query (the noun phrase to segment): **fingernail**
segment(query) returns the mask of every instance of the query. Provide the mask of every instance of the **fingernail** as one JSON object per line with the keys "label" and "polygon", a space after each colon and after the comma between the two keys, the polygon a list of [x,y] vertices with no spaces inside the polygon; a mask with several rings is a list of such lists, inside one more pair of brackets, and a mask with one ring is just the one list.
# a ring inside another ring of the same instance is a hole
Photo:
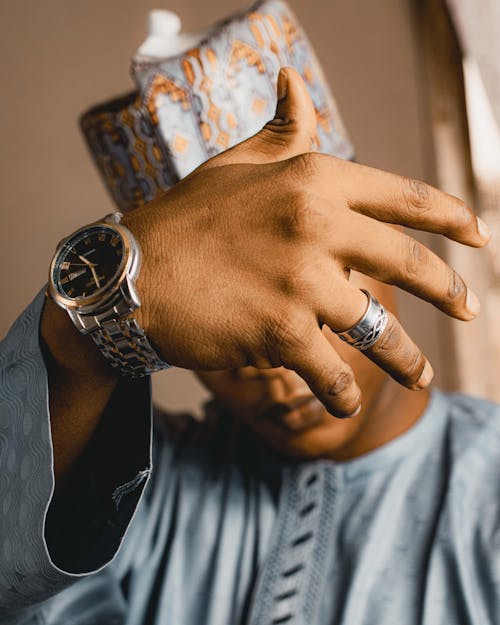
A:
{"label": "fingernail", "polygon": [[477,218],[477,225],[478,231],[482,238],[483,238],[487,239],[491,237],[491,232],[488,226],[483,220],[478,217]]}
{"label": "fingernail", "polygon": [[432,367],[429,361],[426,361],[426,363],[419,379],[415,385],[417,389],[422,389],[428,386],[433,378],[434,374]]}
{"label": "fingernail", "polygon": [[278,75],[277,86],[277,96],[278,100],[284,99],[287,95],[288,85],[288,81],[286,73],[282,70],[280,70]]}
{"label": "fingernail", "polygon": [[466,306],[468,311],[475,316],[479,313],[480,309],[480,303],[478,298],[474,292],[471,289],[467,288]]}
{"label": "fingernail", "polygon": [[360,413],[362,406],[363,405],[359,404],[358,408],[352,413],[341,418],[349,419],[353,417],[354,417]]}

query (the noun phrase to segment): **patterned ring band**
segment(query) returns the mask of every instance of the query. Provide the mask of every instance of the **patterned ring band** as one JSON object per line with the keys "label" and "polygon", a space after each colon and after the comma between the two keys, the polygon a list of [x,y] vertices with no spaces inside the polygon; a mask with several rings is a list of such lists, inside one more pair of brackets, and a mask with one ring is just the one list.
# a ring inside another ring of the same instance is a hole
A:
{"label": "patterned ring band", "polygon": [[359,350],[363,351],[369,348],[375,344],[382,334],[387,324],[388,316],[386,309],[379,302],[367,289],[360,289],[368,296],[368,303],[366,311],[360,320],[350,328],[344,331],[336,333],[340,338]]}

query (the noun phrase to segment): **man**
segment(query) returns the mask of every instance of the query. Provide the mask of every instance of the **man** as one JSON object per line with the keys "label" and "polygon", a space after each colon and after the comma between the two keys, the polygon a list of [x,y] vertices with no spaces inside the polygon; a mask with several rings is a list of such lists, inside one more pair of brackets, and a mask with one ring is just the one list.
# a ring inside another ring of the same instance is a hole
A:
{"label": "man", "polygon": [[[277,118],[255,137],[201,167],[160,200],[122,219],[144,252],[137,287],[143,304],[133,315],[148,339],[149,363],[167,362],[195,369],[215,395],[203,423],[157,414],[151,465],[149,384],[118,375],[87,336],[79,336],[65,312],[40,296],[18,321],[1,348],[2,454],[3,555],[0,566],[2,623],[343,623],[490,622],[495,609],[495,559],[490,551],[498,519],[497,467],[498,407],[486,401],[426,390],[433,371],[397,321],[391,283],[401,286],[465,321],[478,314],[478,302],[460,277],[428,250],[386,223],[398,223],[444,234],[466,245],[483,246],[490,236],[463,203],[421,184],[326,157],[305,155],[314,134],[313,111],[303,83],[291,69],[280,73]],[[68,283],[81,276],[100,287],[99,263],[72,240],[57,253],[74,253]],[[128,366],[118,344],[104,347],[104,355]],[[44,359],[35,334],[40,322]],[[338,332],[364,352],[340,342]],[[102,221],[99,232],[115,227]]]}

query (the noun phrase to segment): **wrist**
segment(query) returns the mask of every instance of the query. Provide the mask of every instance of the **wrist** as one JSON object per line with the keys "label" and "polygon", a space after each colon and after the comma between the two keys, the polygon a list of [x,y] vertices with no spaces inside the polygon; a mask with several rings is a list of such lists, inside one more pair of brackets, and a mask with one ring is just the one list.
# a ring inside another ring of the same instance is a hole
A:
{"label": "wrist", "polygon": [[[70,320],[81,334],[90,336],[109,365],[122,375],[134,378],[144,376],[171,366],[160,358],[150,343],[135,314],[141,304],[135,285],[141,266],[141,246],[131,230],[121,223],[123,215],[116,211],[100,220],[79,228],[59,243],[52,259],[49,272],[49,291],[51,300],[44,317],[44,336],[52,353],[61,366],[75,373],[99,370],[100,374],[109,377],[104,365],[100,365],[96,347],[69,329],[67,318],[54,311],[52,301],[67,312]],[[150,328],[148,311],[147,307],[139,316],[145,327]],[[70,351],[60,337],[68,337],[71,346]]]}
{"label": "wrist", "polygon": [[40,335],[45,345],[49,351],[56,366],[72,376],[97,378],[110,382],[119,379],[119,374],[106,361],[91,337],[87,335],[82,335],[77,329],[66,312],[57,305],[51,298],[47,297],[44,304],[40,324]]}

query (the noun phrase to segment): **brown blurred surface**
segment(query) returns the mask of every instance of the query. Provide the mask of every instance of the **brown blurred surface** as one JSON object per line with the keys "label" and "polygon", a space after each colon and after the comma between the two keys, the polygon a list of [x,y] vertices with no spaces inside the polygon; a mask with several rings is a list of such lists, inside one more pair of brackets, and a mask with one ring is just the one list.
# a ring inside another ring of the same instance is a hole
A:
{"label": "brown blurred surface", "polygon": [[[237,1],[215,0],[211,3],[175,0],[161,6],[149,1],[115,0],[48,0],[44,2],[4,0],[0,5],[2,108],[0,127],[2,162],[0,177],[0,262],[3,291],[0,319],[0,336],[4,335],[13,321],[45,282],[48,264],[56,242],[75,228],[113,209],[90,158],[76,124],[79,114],[89,106],[134,88],[128,72],[130,58],[145,36],[146,14],[152,8],[167,8],[180,14],[185,30],[197,30],[246,5]],[[421,79],[420,56],[414,32],[410,2],[405,0],[291,0],[292,5],[316,49],[361,162],[433,182],[433,168]],[[401,299],[401,314],[407,329],[431,358],[439,381],[440,361],[436,345],[436,313],[429,305],[405,295]],[[165,406],[193,408],[202,393],[191,373],[175,370],[156,376],[156,395]]]}

